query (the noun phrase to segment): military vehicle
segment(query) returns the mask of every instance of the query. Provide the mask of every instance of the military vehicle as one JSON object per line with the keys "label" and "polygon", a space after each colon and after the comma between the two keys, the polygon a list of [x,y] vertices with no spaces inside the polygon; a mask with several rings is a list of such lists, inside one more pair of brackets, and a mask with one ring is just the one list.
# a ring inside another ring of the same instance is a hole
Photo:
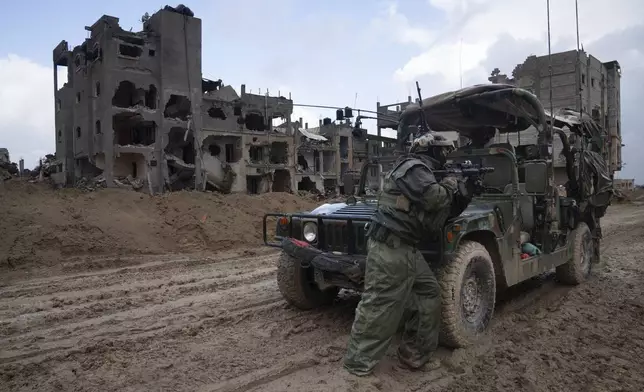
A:
{"label": "military vehicle", "polygon": [[[454,130],[469,138],[486,128],[493,127],[501,133],[520,132],[532,127],[539,133],[538,143],[529,145],[493,144],[483,148],[464,146],[451,153],[448,162],[453,165],[465,164],[493,167],[494,171],[481,177],[482,188],[463,212],[448,219],[441,233],[427,234],[419,248],[436,274],[442,289],[441,343],[454,348],[470,345],[487,328],[493,315],[498,291],[555,269],[557,279],[564,284],[579,285],[590,275],[592,265],[599,261],[600,221],[612,197],[612,181],[599,150],[602,142],[596,138],[599,127],[588,118],[547,114],[538,99],[528,91],[508,85],[494,84],[474,86],[428,98],[406,108],[399,121],[398,137],[401,147],[410,140],[420,124],[434,131]],[[266,245],[282,248],[276,277],[280,292],[289,303],[300,309],[309,309],[332,304],[340,289],[363,290],[366,255],[365,227],[377,206],[377,197],[366,195],[365,186],[368,169],[382,165],[375,160],[363,167],[356,192],[343,203],[324,204],[307,213],[264,215],[264,241]],[[568,178],[565,197],[554,184],[552,141],[555,134],[562,140]],[[267,237],[268,218],[276,219],[275,236]],[[570,137],[562,130],[563,125],[569,128]]]}

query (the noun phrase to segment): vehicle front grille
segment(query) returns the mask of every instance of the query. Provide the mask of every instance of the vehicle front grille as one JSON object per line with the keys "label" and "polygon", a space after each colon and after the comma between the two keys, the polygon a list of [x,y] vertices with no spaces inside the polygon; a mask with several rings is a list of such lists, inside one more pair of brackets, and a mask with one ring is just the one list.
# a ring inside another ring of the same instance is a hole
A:
{"label": "vehicle front grille", "polygon": [[322,241],[319,246],[322,250],[329,251],[334,251],[344,253],[365,254],[366,252],[365,223],[368,221],[360,221],[352,222],[353,228],[353,247],[348,246],[351,238],[349,231],[348,224],[346,221],[326,221],[324,224],[324,231]]}

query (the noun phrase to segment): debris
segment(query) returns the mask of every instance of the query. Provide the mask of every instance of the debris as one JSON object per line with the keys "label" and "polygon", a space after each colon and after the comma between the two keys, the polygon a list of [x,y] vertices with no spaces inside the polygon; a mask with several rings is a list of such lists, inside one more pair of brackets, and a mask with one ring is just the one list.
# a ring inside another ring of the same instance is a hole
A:
{"label": "debris", "polygon": [[75,187],[84,191],[90,192],[95,190],[99,188],[103,188],[106,187],[106,183],[105,179],[102,174],[93,178],[89,179],[82,177],[75,185]]}
{"label": "debris", "polygon": [[164,8],[164,10],[173,12],[185,15],[190,17],[194,17],[194,13],[191,10],[191,9],[186,6],[182,4],[177,5],[179,6],[173,7],[166,5]]}

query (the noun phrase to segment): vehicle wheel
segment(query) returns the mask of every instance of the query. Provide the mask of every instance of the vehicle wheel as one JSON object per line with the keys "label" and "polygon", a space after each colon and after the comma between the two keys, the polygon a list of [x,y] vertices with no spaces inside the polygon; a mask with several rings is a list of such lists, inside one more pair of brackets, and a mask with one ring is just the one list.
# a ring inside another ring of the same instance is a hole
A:
{"label": "vehicle wheel", "polygon": [[480,333],[485,331],[493,315],[496,297],[496,283],[494,266],[490,254],[482,244],[471,241],[462,241],[451,260],[438,274],[438,278],[441,288],[442,302],[441,343],[447,347],[458,348],[467,346],[474,342]]}
{"label": "vehicle wheel", "polygon": [[277,275],[277,281],[279,290],[288,303],[300,309],[307,310],[322,306],[331,304],[339,292],[339,288],[334,287],[321,291],[313,279],[313,268],[303,268],[298,260],[283,252],[279,256]]}
{"label": "vehicle wheel", "polygon": [[580,222],[575,230],[573,230],[571,237],[573,244],[572,258],[566,263],[556,268],[556,276],[559,281],[565,284],[574,285],[578,285],[587,279],[591,272],[592,262],[594,256],[594,246],[591,231],[585,222]]}

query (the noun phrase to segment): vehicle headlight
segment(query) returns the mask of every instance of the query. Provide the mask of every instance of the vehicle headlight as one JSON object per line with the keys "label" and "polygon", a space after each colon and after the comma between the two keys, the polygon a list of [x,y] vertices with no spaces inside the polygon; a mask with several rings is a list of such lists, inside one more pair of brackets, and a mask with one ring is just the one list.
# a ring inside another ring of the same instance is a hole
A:
{"label": "vehicle headlight", "polygon": [[314,242],[317,238],[318,232],[318,228],[316,223],[312,222],[308,222],[304,224],[303,229],[303,235],[305,240],[309,242]]}

